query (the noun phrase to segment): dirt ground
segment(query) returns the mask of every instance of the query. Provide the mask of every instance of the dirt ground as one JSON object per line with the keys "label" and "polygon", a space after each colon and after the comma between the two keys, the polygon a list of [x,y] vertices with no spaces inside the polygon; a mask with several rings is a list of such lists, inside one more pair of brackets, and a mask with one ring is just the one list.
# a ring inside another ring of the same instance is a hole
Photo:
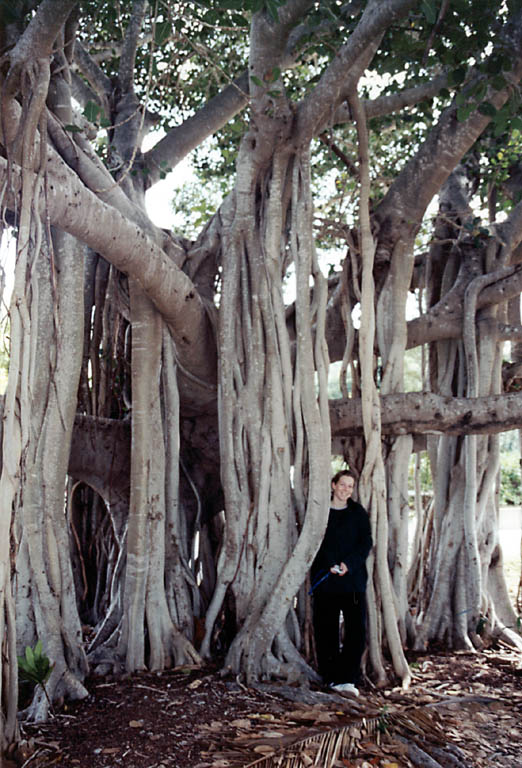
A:
{"label": "dirt ground", "polygon": [[413,680],[408,692],[393,687],[379,691],[366,682],[358,699],[321,690],[278,685],[249,688],[211,668],[181,667],[160,674],[144,673],[123,679],[93,678],[86,682],[91,695],[82,702],[66,705],[46,724],[22,727],[26,743],[2,768],[50,768],[57,765],[72,768],[218,768],[286,766],[333,766],[340,768],[397,768],[416,766],[451,768],[514,768],[522,765],[522,655],[503,646],[478,653],[434,654],[410,657]]}

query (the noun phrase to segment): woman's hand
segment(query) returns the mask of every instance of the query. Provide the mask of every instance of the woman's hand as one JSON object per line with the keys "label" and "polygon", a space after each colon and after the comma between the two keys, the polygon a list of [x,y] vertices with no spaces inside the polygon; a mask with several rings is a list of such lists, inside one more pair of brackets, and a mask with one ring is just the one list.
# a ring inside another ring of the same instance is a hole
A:
{"label": "woman's hand", "polygon": [[330,572],[335,575],[343,576],[348,572],[348,568],[344,562],[341,562],[338,566],[334,566],[330,568]]}

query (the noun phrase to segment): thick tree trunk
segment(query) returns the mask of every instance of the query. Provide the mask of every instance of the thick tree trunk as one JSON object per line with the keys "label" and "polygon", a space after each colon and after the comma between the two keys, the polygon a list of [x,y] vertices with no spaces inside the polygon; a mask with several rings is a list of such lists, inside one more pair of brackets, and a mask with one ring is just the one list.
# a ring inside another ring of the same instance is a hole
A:
{"label": "thick tree trunk", "polygon": [[[81,361],[81,344],[83,333],[82,247],[64,233],[54,233],[51,253],[43,245],[34,254],[33,280],[26,290],[28,313],[32,332],[21,341],[31,373],[21,390],[21,399],[27,406],[20,411],[21,434],[26,436],[15,521],[19,544],[17,559],[16,595],[19,651],[41,639],[46,653],[55,665],[47,687],[50,698],[65,694],[72,697],[81,697],[87,694],[80,682],[87,672],[71,566],[68,523],[63,510],[66,473],[74,419]],[[46,718],[48,699],[39,694],[33,703],[30,714],[35,720]]]}
{"label": "thick tree trunk", "polygon": [[[298,675],[305,665],[283,627],[325,527],[328,503],[329,435],[325,395],[326,371],[323,335],[326,286],[316,264],[312,231],[309,161],[306,149],[294,154],[283,144],[272,157],[267,171],[249,150],[249,136],[239,157],[235,216],[224,236],[223,288],[220,311],[220,427],[226,519],[224,544],[218,567],[218,583],[209,609],[203,652],[208,653],[212,628],[228,589],[233,594],[238,631],[225,662],[234,673],[243,673],[248,681],[274,674]],[[292,217],[291,257],[296,267],[296,357],[293,371],[282,291],[282,278],[285,270],[284,233],[288,214]],[[315,343],[311,333],[313,310],[320,324]],[[313,276],[316,307],[310,307],[309,276]],[[314,370],[319,371],[319,396],[314,388]]]}
{"label": "thick tree trunk", "polygon": [[[434,534],[431,539],[423,598],[418,606],[416,647],[423,647],[431,641],[442,641],[451,646],[470,649],[483,643],[476,632],[505,633],[505,625],[495,610],[496,599],[503,617],[507,619],[498,569],[494,566],[498,561],[498,496],[495,491],[499,462],[498,438],[469,435],[463,438],[445,436],[438,439],[437,453],[432,462],[434,477]],[[466,283],[464,310],[464,349],[456,342],[440,342],[436,348],[437,376],[434,385],[440,394],[480,398],[495,396],[500,393],[501,348],[492,319],[503,319],[502,308],[482,310],[483,323],[480,338],[475,337],[479,292],[506,270],[502,262],[502,248],[497,259],[497,244],[491,239],[487,253],[478,253],[475,244],[469,246],[463,238],[446,260],[439,248],[437,265],[441,297],[458,281]],[[457,225],[464,223],[469,212],[461,170],[448,182],[440,198],[444,217],[438,227],[439,238],[451,217]],[[519,638],[515,643],[522,646]]]}
{"label": "thick tree trunk", "polygon": [[[369,559],[370,583],[367,596],[369,623],[369,655],[373,672],[379,685],[385,684],[386,676],[382,654],[383,641],[385,632],[395,674],[401,679],[403,687],[408,687],[410,680],[409,668],[403,652],[399,630],[399,619],[396,599],[388,562],[388,535],[389,525],[386,498],[386,481],[381,442],[381,421],[380,398],[374,378],[374,353],[376,329],[375,290],[373,274],[375,251],[375,243],[371,233],[369,209],[370,187],[367,128],[358,97],[354,93],[351,102],[357,125],[360,167],[360,241],[362,265],[361,294],[361,326],[359,336],[359,357],[361,373],[361,400],[366,451],[360,484],[361,501],[370,513],[374,543],[374,552]],[[399,308],[394,305],[392,347],[396,354],[401,345],[400,337],[405,335],[405,323],[403,329],[398,316]],[[397,369],[388,376],[392,381],[400,375]],[[397,358],[390,357],[390,368],[397,364]]]}
{"label": "thick tree trunk", "polygon": [[[149,300],[135,284],[131,282],[133,396],[131,470],[131,490],[127,540],[127,560],[123,598],[122,627],[118,653],[125,657],[125,667],[129,672],[145,668],[162,669],[174,662],[197,661],[199,657],[188,641],[181,634],[172,619],[165,590],[165,542],[167,529],[165,503],[165,447],[160,395],[163,335],[163,321]],[[145,651],[146,633],[149,645],[148,656]],[[171,449],[179,450],[175,442],[171,442]],[[167,400],[164,404],[167,410],[171,403]],[[178,453],[170,459],[178,461]]]}

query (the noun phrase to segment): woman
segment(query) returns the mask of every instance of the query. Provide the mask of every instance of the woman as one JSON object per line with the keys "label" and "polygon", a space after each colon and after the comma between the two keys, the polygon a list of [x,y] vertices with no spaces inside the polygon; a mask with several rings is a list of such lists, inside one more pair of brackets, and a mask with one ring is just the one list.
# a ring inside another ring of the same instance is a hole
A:
{"label": "woman", "polygon": [[[362,506],[351,498],[355,485],[355,478],[352,472],[342,469],[331,480],[332,493],[328,523],[323,541],[312,565],[313,611],[314,630],[319,671],[325,683],[337,690],[359,695],[357,685],[360,674],[360,664],[366,641],[366,600],[365,593],[367,581],[366,560],[372,546],[371,530],[368,514]],[[344,620],[344,640],[340,647],[339,623],[341,612]]]}

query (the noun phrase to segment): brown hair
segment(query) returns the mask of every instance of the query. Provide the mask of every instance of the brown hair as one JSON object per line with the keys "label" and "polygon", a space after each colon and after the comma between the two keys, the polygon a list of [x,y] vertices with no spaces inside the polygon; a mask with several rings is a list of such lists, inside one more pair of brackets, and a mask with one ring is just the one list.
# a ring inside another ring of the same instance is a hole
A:
{"label": "brown hair", "polygon": [[346,469],[338,471],[333,477],[332,476],[331,483],[336,485],[340,478],[344,476],[353,478],[353,479],[355,483],[357,479],[353,471]]}

